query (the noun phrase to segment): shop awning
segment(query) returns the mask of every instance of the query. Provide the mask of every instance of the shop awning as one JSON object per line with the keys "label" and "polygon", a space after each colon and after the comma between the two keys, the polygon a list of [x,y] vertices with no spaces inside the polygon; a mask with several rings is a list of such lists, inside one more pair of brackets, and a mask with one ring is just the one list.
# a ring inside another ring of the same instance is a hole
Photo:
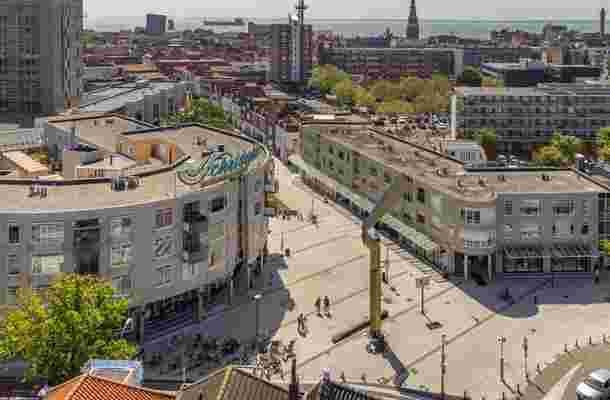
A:
{"label": "shop awning", "polygon": [[545,257],[545,253],[544,248],[540,247],[511,247],[509,246],[505,248],[505,252],[508,257],[513,259],[536,258],[541,258]]}
{"label": "shop awning", "polygon": [[431,252],[440,248],[441,247],[426,235],[418,231],[414,228],[405,224],[391,215],[387,215],[382,218],[381,222],[394,230],[400,235],[407,239],[411,240],[416,246],[421,248],[426,251]]}
{"label": "shop awning", "polygon": [[551,250],[552,257],[557,258],[573,258],[590,257],[594,258],[598,257],[597,252],[588,247],[583,245],[569,246],[565,246],[555,245]]}

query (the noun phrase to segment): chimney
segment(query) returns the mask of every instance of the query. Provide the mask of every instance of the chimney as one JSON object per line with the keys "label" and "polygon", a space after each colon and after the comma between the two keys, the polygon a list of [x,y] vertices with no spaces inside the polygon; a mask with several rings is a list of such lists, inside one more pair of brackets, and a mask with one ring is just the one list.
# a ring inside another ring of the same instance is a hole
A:
{"label": "chimney", "polygon": [[294,358],[292,359],[291,372],[291,379],[289,387],[289,400],[298,400],[300,395],[299,390],[299,384],[298,379],[296,373],[296,359]]}

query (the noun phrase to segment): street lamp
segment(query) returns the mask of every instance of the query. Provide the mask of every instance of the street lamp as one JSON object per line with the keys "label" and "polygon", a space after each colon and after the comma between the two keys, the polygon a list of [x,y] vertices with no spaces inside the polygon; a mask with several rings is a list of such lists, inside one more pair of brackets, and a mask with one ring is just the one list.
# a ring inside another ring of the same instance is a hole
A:
{"label": "street lamp", "polygon": [[445,398],[445,385],[446,365],[446,354],[445,350],[446,346],[446,335],[442,333],[441,340],[441,396],[442,400],[446,399]]}
{"label": "street lamp", "polygon": [[259,325],[260,309],[259,311],[260,305],[260,301],[263,297],[261,293],[257,294],[252,298],[255,300],[256,311],[255,332],[255,336],[257,340],[259,336]]}
{"label": "street lamp", "polygon": [[500,376],[501,382],[504,382],[504,342],[505,344],[507,340],[505,337],[501,336],[497,339],[500,346]]}

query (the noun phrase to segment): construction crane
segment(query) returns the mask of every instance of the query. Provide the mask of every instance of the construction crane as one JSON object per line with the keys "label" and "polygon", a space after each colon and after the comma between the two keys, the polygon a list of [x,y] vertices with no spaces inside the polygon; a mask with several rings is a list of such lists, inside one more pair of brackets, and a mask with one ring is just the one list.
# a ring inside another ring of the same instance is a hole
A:
{"label": "construction crane", "polygon": [[395,177],[393,182],[384,193],[381,199],[375,206],[368,217],[364,221],[362,227],[362,239],[365,245],[369,249],[370,255],[369,259],[370,267],[370,312],[369,310],[370,319],[369,332],[370,342],[367,347],[370,352],[378,353],[384,351],[385,347],[385,341],[381,330],[382,320],[382,310],[381,306],[382,294],[381,260],[380,237],[374,226],[385,214],[399,203],[402,192],[402,182],[399,177]]}

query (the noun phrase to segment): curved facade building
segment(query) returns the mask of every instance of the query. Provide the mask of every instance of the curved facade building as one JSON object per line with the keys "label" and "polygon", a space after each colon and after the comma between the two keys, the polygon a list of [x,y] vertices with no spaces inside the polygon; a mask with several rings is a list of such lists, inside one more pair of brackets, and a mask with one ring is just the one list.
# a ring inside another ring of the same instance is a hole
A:
{"label": "curved facade building", "polygon": [[[204,313],[205,305],[216,288],[227,286],[232,293],[234,275],[239,268],[247,272],[261,265],[265,253],[268,228],[264,211],[265,189],[271,186],[273,169],[272,158],[264,146],[254,140],[225,131],[194,125],[166,128],[153,127],[116,115],[100,114],[82,115],[48,121],[44,129],[46,144],[56,161],[49,163],[58,173],[34,177],[31,159],[10,154],[16,176],[1,177],[0,228],[0,303],[14,303],[17,288],[25,286],[43,290],[57,274],[74,272],[94,274],[110,280],[121,295],[128,296],[132,310],[137,312],[141,335],[162,330],[158,325],[162,321],[175,325],[199,318]],[[176,171],[187,166],[196,167],[208,159],[205,179],[198,183],[183,183]]]}

